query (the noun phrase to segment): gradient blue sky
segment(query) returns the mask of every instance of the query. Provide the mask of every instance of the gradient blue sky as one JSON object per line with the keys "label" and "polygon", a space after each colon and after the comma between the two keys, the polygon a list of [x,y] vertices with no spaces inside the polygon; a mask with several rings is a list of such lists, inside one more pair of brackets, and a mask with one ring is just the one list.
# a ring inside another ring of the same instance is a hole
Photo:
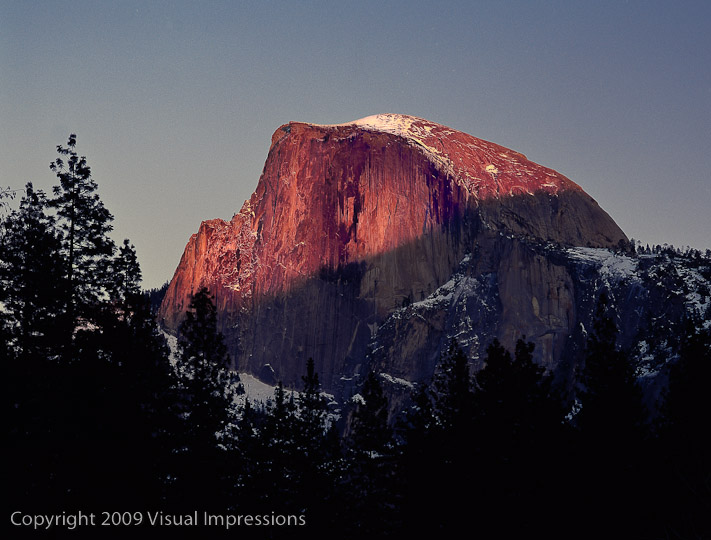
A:
{"label": "gradient blue sky", "polygon": [[511,148],[573,179],[597,200],[629,236],[647,242],[711,248],[711,1],[596,1],[497,1],[219,2],[115,1],[30,2],[0,0],[0,185],[20,188],[28,181],[49,192],[56,179],[47,167],[71,131],[78,134],[78,151],[88,158],[105,204],[115,217],[115,240],[130,238],[137,248],[146,287],[156,287],[171,278],[188,239],[203,219],[231,218],[256,187],[274,130],[291,120],[336,124],[383,112],[414,114]]}

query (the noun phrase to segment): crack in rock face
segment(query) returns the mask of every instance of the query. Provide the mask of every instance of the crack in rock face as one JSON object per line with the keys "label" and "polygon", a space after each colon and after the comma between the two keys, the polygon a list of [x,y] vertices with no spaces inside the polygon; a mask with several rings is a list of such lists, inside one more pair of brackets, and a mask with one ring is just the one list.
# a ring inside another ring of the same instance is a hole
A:
{"label": "crack in rock face", "polygon": [[[563,268],[529,246],[551,243],[567,246],[612,247],[627,238],[610,217],[576,183],[514,151],[424,119],[406,115],[384,114],[332,126],[291,121],[275,130],[262,174],[252,196],[231,220],[206,220],[189,240],[158,314],[165,330],[175,333],[194,292],[206,285],[214,295],[220,322],[237,369],[259,376],[269,364],[270,378],[298,386],[307,358],[313,358],[325,389],[333,392],[367,367],[368,348],[387,319],[406,304],[422,301],[451,279],[468,255],[468,276],[474,280],[486,274],[493,285],[486,287],[496,298],[486,328],[498,320],[502,339],[509,341],[514,334],[541,335],[540,361],[553,366],[561,355],[560,337],[575,320],[573,285]],[[406,351],[410,356],[397,376],[411,381],[427,373],[447,331],[449,314],[444,312],[425,324],[428,332],[402,332],[402,341],[390,354]],[[472,335],[479,331],[475,325],[467,331]]]}

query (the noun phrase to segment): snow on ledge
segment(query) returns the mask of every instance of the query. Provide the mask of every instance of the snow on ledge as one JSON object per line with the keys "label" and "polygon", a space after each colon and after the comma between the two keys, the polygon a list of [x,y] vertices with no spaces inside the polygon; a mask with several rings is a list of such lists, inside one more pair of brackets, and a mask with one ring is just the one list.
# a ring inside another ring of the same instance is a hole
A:
{"label": "snow on ledge", "polygon": [[332,127],[355,126],[389,133],[405,137],[413,137],[413,131],[412,127],[415,122],[432,125],[435,125],[427,120],[409,115],[389,113],[372,115],[354,121],[337,124],[311,124],[311,125],[323,127]]}

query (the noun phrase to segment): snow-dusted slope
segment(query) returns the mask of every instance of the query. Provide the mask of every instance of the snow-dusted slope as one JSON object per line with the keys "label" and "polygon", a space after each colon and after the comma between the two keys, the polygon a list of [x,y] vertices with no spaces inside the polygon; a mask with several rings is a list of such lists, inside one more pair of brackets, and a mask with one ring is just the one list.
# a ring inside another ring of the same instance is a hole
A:
{"label": "snow-dusted slope", "polygon": [[468,194],[477,199],[535,193],[541,190],[553,194],[565,189],[581,190],[579,186],[555,171],[530,162],[523,154],[425,119],[409,115],[388,113],[369,116],[351,122],[329,125],[309,124],[323,128],[338,128],[352,126],[365,130],[383,132],[401,137],[420,150],[444,173],[450,176],[466,189]]}

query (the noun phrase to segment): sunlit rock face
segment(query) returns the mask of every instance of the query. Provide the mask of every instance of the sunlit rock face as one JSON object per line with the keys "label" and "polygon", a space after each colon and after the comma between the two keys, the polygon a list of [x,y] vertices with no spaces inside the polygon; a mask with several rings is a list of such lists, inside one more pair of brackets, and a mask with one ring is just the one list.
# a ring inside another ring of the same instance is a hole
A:
{"label": "sunlit rock face", "polygon": [[[490,312],[482,311],[463,336],[473,348],[479,331],[498,337],[509,346],[523,333],[536,342],[537,359],[551,368],[559,361],[565,339],[576,321],[575,286],[564,265],[547,257],[544,250],[531,247],[552,244],[595,247],[614,246],[627,238],[612,219],[576,184],[555,171],[533,163],[520,153],[419,118],[389,113],[334,126],[292,122],[276,130],[257,189],[230,222],[218,219],[205,221],[189,241],[160,309],[160,319],[167,330],[175,332],[194,292],[206,285],[215,296],[222,330],[226,337],[237,369],[250,372],[266,381],[298,386],[308,358],[313,357],[325,390],[344,393],[353,377],[374,365],[407,381],[429,377],[446,336],[444,320],[457,315],[446,311],[396,324],[405,306],[423,301],[462,272],[495,304]],[[389,344],[378,348],[379,335]]]}

